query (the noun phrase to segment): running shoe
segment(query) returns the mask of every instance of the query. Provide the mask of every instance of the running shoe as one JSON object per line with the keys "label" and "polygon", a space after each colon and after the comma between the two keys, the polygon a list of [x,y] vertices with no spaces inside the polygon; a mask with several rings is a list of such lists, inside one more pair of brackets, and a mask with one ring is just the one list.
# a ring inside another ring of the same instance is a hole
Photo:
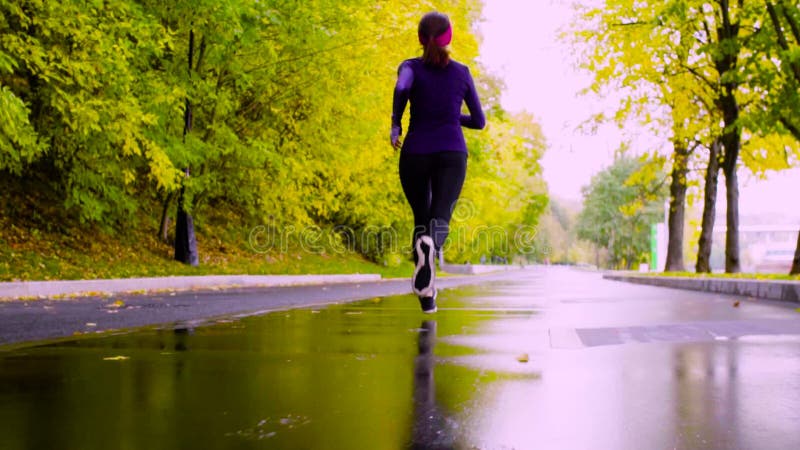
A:
{"label": "running shoe", "polygon": [[424,313],[429,314],[437,312],[436,299],[438,295],[438,291],[434,289],[432,296],[424,296],[426,297],[420,296],[419,299],[421,308]]}
{"label": "running shoe", "polygon": [[430,236],[424,235],[417,239],[415,246],[416,257],[417,263],[412,278],[412,289],[414,293],[420,297],[432,297],[434,292],[434,282],[435,276],[434,247],[433,242]]}

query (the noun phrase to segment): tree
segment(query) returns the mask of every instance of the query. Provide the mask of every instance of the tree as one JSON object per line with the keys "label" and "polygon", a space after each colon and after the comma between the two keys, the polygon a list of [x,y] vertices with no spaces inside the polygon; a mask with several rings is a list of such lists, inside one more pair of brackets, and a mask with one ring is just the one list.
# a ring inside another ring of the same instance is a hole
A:
{"label": "tree", "polygon": [[623,155],[618,157],[612,165],[594,176],[589,184],[583,190],[583,208],[577,219],[577,229],[578,237],[591,242],[599,247],[608,249],[612,266],[630,269],[636,263],[646,260],[649,252],[650,226],[661,218],[661,206],[666,195],[663,179],[650,176],[650,171],[642,170],[649,162]]}
{"label": "tree", "polygon": [[[279,230],[314,228],[348,230],[364,236],[376,228],[400,236],[413,227],[396,174],[397,154],[386,142],[392,88],[400,62],[419,53],[416,25],[422,14],[434,8],[448,11],[459,36],[452,45],[453,58],[470,65],[490,116],[489,129],[479,134],[466,132],[471,154],[468,191],[480,213],[464,221],[469,235],[481,228],[498,227],[511,235],[537,222],[548,201],[539,163],[545,144],[535,119],[506,113],[497,103],[503,84],[477,64],[480,3],[473,0],[402,2],[394,0],[377,5],[367,0],[186,1],[125,0],[87,1],[0,0],[0,178],[20,192],[34,190],[32,210],[44,204],[114,235],[141,228],[155,230],[166,239],[175,206],[192,215],[201,241],[206,224],[218,218],[234,228],[265,224]],[[353,248],[380,262],[393,245],[367,241]],[[469,241],[455,242],[454,250],[469,256]],[[516,252],[519,248],[497,246],[491,252]]]}
{"label": "tree", "polygon": [[[774,64],[774,60],[766,58],[765,64],[760,67],[766,68],[759,80],[761,85],[769,84],[771,94],[768,107],[764,111],[768,117],[776,117],[777,121],[764,121],[760,123],[778,123],[783,130],[775,130],[779,132],[785,130],[800,143],[800,122],[797,118],[800,113],[800,14],[797,7],[793,8],[784,1],[780,0],[776,3],[766,0],[765,4],[774,35],[765,42],[766,53],[776,57],[782,64]],[[790,274],[795,275],[800,274],[800,232],[798,232],[797,242]],[[777,84],[778,88],[773,87]]]}
{"label": "tree", "polygon": [[158,120],[146,107],[146,99],[130,94],[137,92],[141,62],[160,55],[165,41],[163,29],[136,5],[124,0],[95,2],[25,0],[10,2],[5,0],[0,3],[0,96],[4,105],[0,144],[0,171],[7,172],[21,183],[32,180],[41,189],[54,193],[67,211],[76,215],[84,222],[103,222],[110,226],[129,220],[140,204],[135,195],[142,179],[152,180],[156,185],[169,189],[177,187],[179,172],[173,167],[165,150],[146,132]]}
{"label": "tree", "polygon": [[[680,198],[684,193],[684,166],[686,148],[705,148],[709,150],[705,182],[706,201],[697,268],[706,271],[716,197],[717,174],[720,169],[725,176],[727,201],[726,272],[739,272],[738,193],[737,170],[742,164],[754,172],[785,168],[788,164],[772,155],[785,153],[780,140],[771,135],[757,133],[767,128],[770,121],[758,113],[767,97],[777,98],[775,88],[766,83],[758,85],[751,81],[758,65],[765,66],[771,49],[776,48],[776,41],[767,37],[763,23],[767,20],[765,9],[756,2],[717,0],[710,2],[691,0],[652,1],[606,0],[602,5],[584,12],[579,35],[589,48],[585,66],[595,74],[595,90],[600,86],[622,88],[623,98],[614,116],[619,122],[636,116],[660,131],[673,130],[665,137],[673,143],[673,175],[670,225],[678,228],[682,209]],[[678,263],[680,245],[673,240],[670,244],[670,267]],[[659,106],[666,107],[671,113],[659,114]],[[682,233],[675,228],[670,234],[671,239]]]}
{"label": "tree", "polygon": [[[698,84],[690,64],[698,59],[694,41],[695,31],[687,20],[685,6],[680,2],[638,2],[618,0],[605,2],[602,6],[583,10],[582,23],[578,25],[578,44],[586,49],[582,65],[595,74],[591,90],[599,94],[609,89],[620,100],[617,109],[610,115],[621,127],[632,121],[672,144],[668,245],[666,270],[684,270],[683,252],[684,224],[687,186],[693,181],[689,178],[691,158],[699,158],[698,148],[703,148],[714,125],[713,91],[703,84]],[[657,172],[661,169],[660,158],[654,158],[650,171]],[[646,150],[654,155],[661,153],[662,149],[656,147]],[[706,184],[716,190],[715,178],[710,178]],[[603,114],[595,120],[608,120]]]}

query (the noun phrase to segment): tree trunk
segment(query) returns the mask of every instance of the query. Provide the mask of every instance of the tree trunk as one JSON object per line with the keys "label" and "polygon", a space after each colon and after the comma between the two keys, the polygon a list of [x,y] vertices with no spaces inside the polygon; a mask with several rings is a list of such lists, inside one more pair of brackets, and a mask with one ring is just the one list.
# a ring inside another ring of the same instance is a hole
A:
{"label": "tree trunk", "polygon": [[741,44],[738,39],[740,23],[731,21],[730,6],[728,0],[722,0],[719,4],[721,9],[722,23],[717,29],[719,51],[714,57],[714,64],[722,82],[721,89],[716,102],[723,116],[724,130],[722,137],[724,152],[722,168],[726,178],[727,198],[725,267],[726,273],[740,273],[739,243],[738,228],[739,224],[738,205],[738,183],[736,171],[741,142],[741,127],[738,122],[739,116],[739,108],[735,95],[739,84],[734,80],[729,79],[737,71],[737,62]]}
{"label": "tree trunk", "polygon": [[[176,217],[176,237],[174,247],[174,259],[193,266],[199,265],[199,259],[196,238],[193,225],[193,220],[190,214],[186,211],[185,204],[185,184],[181,189],[178,201],[178,209]],[[193,125],[193,106],[188,96],[185,101],[184,122],[183,139],[185,144],[187,134],[191,132]],[[188,72],[190,79],[193,67],[194,47],[195,38],[193,30],[190,29],[188,51]],[[185,177],[190,176],[190,170],[188,166],[185,170]]]}
{"label": "tree trunk", "polygon": [[796,248],[790,273],[790,275],[800,275],[800,233],[799,231],[797,241]]}
{"label": "tree trunk", "polygon": [[[731,170],[723,168],[725,175],[727,208],[726,213],[726,252],[725,269],[726,273],[737,273],[741,271],[740,260],[739,231],[739,223],[738,200],[739,195],[738,188],[738,179],[735,167]],[[727,166],[727,163],[723,165]]]}
{"label": "tree trunk", "polygon": [[725,131],[722,138],[725,149],[722,169],[725,175],[726,193],[726,230],[725,269],[726,273],[740,273],[739,223],[737,162],[741,143],[741,130],[738,123],[738,105],[733,94],[733,86],[725,86],[726,93],[721,100],[724,115]]}
{"label": "tree trunk", "polygon": [[697,262],[695,268],[697,273],[711,273],[710,259],[713,237],[713,231],[715,219],[718,177],[719,171],[720,142],[717,138],[711,145],[710,150],[709,161],[705,178],[704,197],[704,205],[699,243]]}
{"label": "tree trunk", "polygon": [[164,201],[160,223],[159,230],[159,235],[163,242],[169,243],[168,236],[169,222],[169,218],[168,214],[169,206],[175,193],[167,193]]}
{"label": "tree trunk", "polygon": [[[789,51],[790,47],[782,26],[776,9],[772,3],[768,1],[766,3],[769,15],[777,35],[778,42],[781,48],[785,51]],[[796,16],[792,16],[787,5],[780,1],[779,6],[784,18],[789,26],[789,29],[797,42],[800,43],[800,24],[796,21]],[[798,237],[790,275],[796,275],[800,274],[800,232],[798,232]],[[800,129],[790,122],[788,115],[782,114],[780,120],[783,124],[798,141],[800,141]],[[789,63],[796,82],[800,82],[800,63],[796,60],[790,60]]]}
{"label": "tree trunk", "polygon": [[599,246],[600,245],[594,244],[595,252],[595,267],[598,269],[602,268],[600,267],[599,248],[600,250]]}
{"label": "tree trunk", "polygon": [[674,142],[673,166],[671,175],[669,212],[668,221],[668,244],[665,271],[685,271],[683,249],[684,228],[685,214],[686,181],[688,170],[688,148],[683,142]]}

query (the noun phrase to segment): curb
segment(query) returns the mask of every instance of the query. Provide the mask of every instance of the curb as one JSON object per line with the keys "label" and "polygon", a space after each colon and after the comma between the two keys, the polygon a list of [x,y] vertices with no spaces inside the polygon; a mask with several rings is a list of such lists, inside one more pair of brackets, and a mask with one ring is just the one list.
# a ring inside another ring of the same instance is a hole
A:
{"label": "curb", "polygon": [[518,269],[523,269],[529,266],[522,266],[510,264],[506,265],[482,265],[460,264],[451,264],[445,263],[440,266],[441,272],[452,274],[459,274],[472,275],[485,274],[508,271]]}
{"label": "curb", "polygon": [[602,278],[610,280],[662,287],[733,295],[795,303],[800,303],[800,281],[775,280],[731,279],[648,276],[621,274],[604,274]]}
{"label": "curb", "polygon": [[17,282],[0,282],[0,299],[30,298],[66,296],[114,294],[155,290],[177,290],[246,287],[262,287],[374,282],[382,279],[380,274],[367,274],[349,275],[260,275],[178,276],[168,277],[89,280],[35,281]]}

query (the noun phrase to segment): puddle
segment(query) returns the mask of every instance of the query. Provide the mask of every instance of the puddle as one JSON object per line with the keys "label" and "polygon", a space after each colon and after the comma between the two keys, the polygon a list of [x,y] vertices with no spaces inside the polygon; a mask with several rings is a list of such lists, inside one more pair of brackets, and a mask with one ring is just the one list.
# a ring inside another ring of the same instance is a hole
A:
{"label": "puddle", "polygon": [[[698,301],[693,293],[636,287],[566,271],[499,284],[443,290],[439,299],[440,312],[430,317],[420,313],[416,299],[409,295],[328,307],[314,307],[185,324],[179,326],[56,342],[0,353],[0,449],[172,449],[176,448],[375,449],[436,448],[469,449],[586,448],[706,448],[737,449],[800,448],[800,350],[793,313],[762,305],[743,311],[718,302]],[[589,345],[578,339],[587,330],[614,337],[633,336],[610,345]],[[778,329],[774,336],[751,335],[764,329]]]}
{"label": "puddle", "polygon": [[[469,310],[457,297],[468,297],[474,287],[443,291],[439,303],[454,308],[432,320],[419,312],[415,297],[401,296],[330,307],[284,311],[236,319],[221,319],[199,326],[142,330],[135,333],[62,341],[0,354],[0,448],[55,448],[98,449],[119,448],[261,448],[268,443],[269,448],[404,448],[416,443],[454,443],[459,429],[457,413],[475,392],[475,386],[487,380],[485,370],[470,368],[447,358],[480,352],[460,346],[436,345],[438,337],[478,330],[507,313]],[[434,376],[441,365],[462,366],[446,373],[446,380]]]}

